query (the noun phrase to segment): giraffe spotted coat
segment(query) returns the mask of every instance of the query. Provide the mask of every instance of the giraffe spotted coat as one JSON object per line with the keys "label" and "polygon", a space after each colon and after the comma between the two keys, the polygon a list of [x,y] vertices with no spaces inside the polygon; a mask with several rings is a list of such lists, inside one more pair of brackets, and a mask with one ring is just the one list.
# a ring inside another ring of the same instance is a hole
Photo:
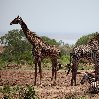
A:
{"label": "giraffe spotted coat", "polygon": [[57,68],[57,60],[60,55],[60,50],[53,45],[54,46],[49,45],[45,42],[43,41],[41,37],[40,37],[34,32],[30,31],[25,23],[22,19],[22,18],[18,16],[18,17],[13,20],[10,24],[10,25],[15,24],[20,24],[23,31],[27,39],[31,44],[33,46],[32,51],[32,53],[34,57],[35,71],[35,78],[34,85],[36,85],[37,73],[37,66],[39,67],[40,79],[40,85],[41,83],[42,74],[41,63],[42,59],[49,57],[51,59],[52,65],[52,81],[54,76],[54,78],[56,82]]}

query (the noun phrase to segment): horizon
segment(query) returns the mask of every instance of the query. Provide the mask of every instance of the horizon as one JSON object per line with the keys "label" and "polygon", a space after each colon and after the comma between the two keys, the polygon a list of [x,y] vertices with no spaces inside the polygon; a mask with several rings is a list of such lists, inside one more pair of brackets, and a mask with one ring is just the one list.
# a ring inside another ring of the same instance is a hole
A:
{"label": "horizon", "polygon": [[[45,36],[51,39],[54,39],[58,42],[61,40],[62,40],[62,42],[66,43],[64,44],[74,45],[77,41],[78,39],[82,37],[82,36],[86,36],[90,34],[94,33],[96,32],[91,32],[93,33],[84,33],[78,38],[77,39],[77,40],[71,41],[73,40],[68,40],[62,39],[64,40],[60,39],[60,37],[56,37],[59,39],[55,39],[55,36],[53,37],[51,36],[50,38],[50,34],[52,35],[53,33],[48,33],[49,34],[45,33],[36,33],[37,35],[41,37],[41,36]],[[0,36],[4,36],[6,34],[10,31],[12,30],[10,30],[6,32],[0,32]],[[58,33],[54,33],[54,36],[55,35]],[[15,30],[16,30],[16,29],[15,28]],[[20,29],[19,28],[19,30],[20,30]],[[3,33],[4,33],[4,34],[3,35]]]}

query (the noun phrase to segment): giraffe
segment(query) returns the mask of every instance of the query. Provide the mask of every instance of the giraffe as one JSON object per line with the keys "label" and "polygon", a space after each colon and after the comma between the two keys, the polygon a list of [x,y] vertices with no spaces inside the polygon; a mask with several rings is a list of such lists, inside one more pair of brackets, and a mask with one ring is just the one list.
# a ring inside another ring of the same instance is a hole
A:
{"label": "giraffe", "polygon": [[91,73],[85,72],[80,82],[81,84],[85,84],[83,83],[88,82],[90,84],[93,82],[95,82],[95,75]]}
{"label": "giraffe", "polygon": [[85,72],[80,82],[82,85],[86,82],[90,83],[89,84],[89,92],[97,94],[95,93],[99,93],[99,78],[97,81],[95,75],[91,73]]}
{"label": "giraffe", "polygon": [[[95,65],[95,75],[98,75],[99,75],[99,42],[95,37],[89,41],[86,45],[82,45],[76,46],[74,47],[72,53],[70,53],[70,66],[67,67],[69,68],[67,74],[68,75],[70,71],[70,67],[72,69],[71,72],[72,72],[71,85],[72,87],[73,85],[73,80],[74,82],[75,87],[76,85],[76,79],[77,73],[78,65],[81,59],[86,59],[90,61],[88,62],[91,62],[95,64],[94,67]],[[97,77],[99,76],[95,76]]]}
{"label": "giraffe", "polygon": [[58,59],[60,55],[60,50],[58,48],[57,49],[55,45],[52,46],[43,41],[41,37],[40,37],[34,32],[30,31],[25,23],[22,18],[18,16],[18,17],[13,20],[10,24],[10,25],[15,24],[20,24],[23,31],[27,39],[31,44],[33,46],[32,51],[32,53],[34,57],[35,71],[34,76],[35,74],[35,78],[34,85],[36,85],[37,75],[37,66],[39,67],[40,79],[40,83],[41,85],[42,72],[41,65],[41,61],[45,58],[49,57],[51,59],[52,65],[52,76],[51,80],[53,81],[53,77],[55,81],[53,82],[56,82],[57,68],[57,59]]}

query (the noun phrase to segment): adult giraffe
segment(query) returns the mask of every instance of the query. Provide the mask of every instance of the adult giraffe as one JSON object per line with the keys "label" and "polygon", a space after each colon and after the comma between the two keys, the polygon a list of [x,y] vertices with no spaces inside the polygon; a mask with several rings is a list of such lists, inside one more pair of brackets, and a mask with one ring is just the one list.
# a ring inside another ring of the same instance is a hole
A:
{"label": "adult giraffe", "polygon": [[[72,72],[71,85],[72,87],[73,83],[74,80],[74,83],[75,87],[76,85],[76,80],[78,65],[80,60],[82,59],[86,59],[95,64],[94,67],[95,65],[95,74],[97,78],[99,75],[99,40],[97,39],[99,36],[98,34],[97,37],[96,35],[93,39],[89,40],[91,41],[89,42],[85,45],[82,45],[74,47],[72,53],[70,53],[70,65],[68,66],[69,70],[68,69],[67,75],[68,75],[70,71],[70,67],[72,69],[71,72]],[[71,64],[72,62],[72,66]]]}
{"label": "adult giraffe", "polygon": [[57,60],[60,55],[60,50],[55,47],[56,46],[51,46],[45,43],[42,39],[43,38],[39,38],[41,37],[37,36],[35,32],[31,32],[28,28],[24,21],[23,21],[21,17],[18,16],[18,17],[13,20],[10,24],[10,25],[15,24],[20,24],[23,31],[25,35],[28,40],[32,45],[33,46],[32,51],[32,53],[34,57],[35,71],[35,78],[34,85],[36,85],[37,71],[37,66],[39,67],[40,79],[40,85],[41,83],[42,74],[41,63],[42,59],[49,57],[51,59],[52,65],[52,81],[54,76],[55,82],[56,82],[57,67]]}

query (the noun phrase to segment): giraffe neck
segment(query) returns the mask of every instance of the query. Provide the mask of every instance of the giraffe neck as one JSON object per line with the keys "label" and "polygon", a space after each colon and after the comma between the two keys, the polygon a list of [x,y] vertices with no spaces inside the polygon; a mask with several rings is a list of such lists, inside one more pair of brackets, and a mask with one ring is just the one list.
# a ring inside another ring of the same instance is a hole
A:
{"label": "giraffe neck", "polygon": [[31,32],[28,28],[24,21],[22,19],[19,24],[20,24],[23,31],[25,35],[29,42],[33,45],[35,45],[36,41],[35,43],[35,38],[38,36],[34,33],[36,32]]}
{"label": "giraffe neck", "polygon": [[[33,53],[33,55],[36,50],[37,57],[39,53],[41,53],[40,51],[42,50],[44,52],[42,52],[43,57],[47,56],[51,56],[51,58],[54,54],[54,57],[58,57],[56,56],[59,55],[59,50],[56,50],[55,46],[52,46],[52,47],[45,43],[42,39],[42,38],[36,35],[35,32],[31,32],[28,28],[27,26],[23,21],[22,19],[19,24],[20,24],[23,31],[26,37],[31,44],[32,44],[33,48],[32,50],[34,50]],[[48,53],[53,53],[51,55]]]}
{"label": "giraffe neck", "polygon": [[27,34],[27,30],[28,32],[29,30],[27,26],[23,20],[21,20],[19,24],[20,24],[22,29],[25,34]]}

